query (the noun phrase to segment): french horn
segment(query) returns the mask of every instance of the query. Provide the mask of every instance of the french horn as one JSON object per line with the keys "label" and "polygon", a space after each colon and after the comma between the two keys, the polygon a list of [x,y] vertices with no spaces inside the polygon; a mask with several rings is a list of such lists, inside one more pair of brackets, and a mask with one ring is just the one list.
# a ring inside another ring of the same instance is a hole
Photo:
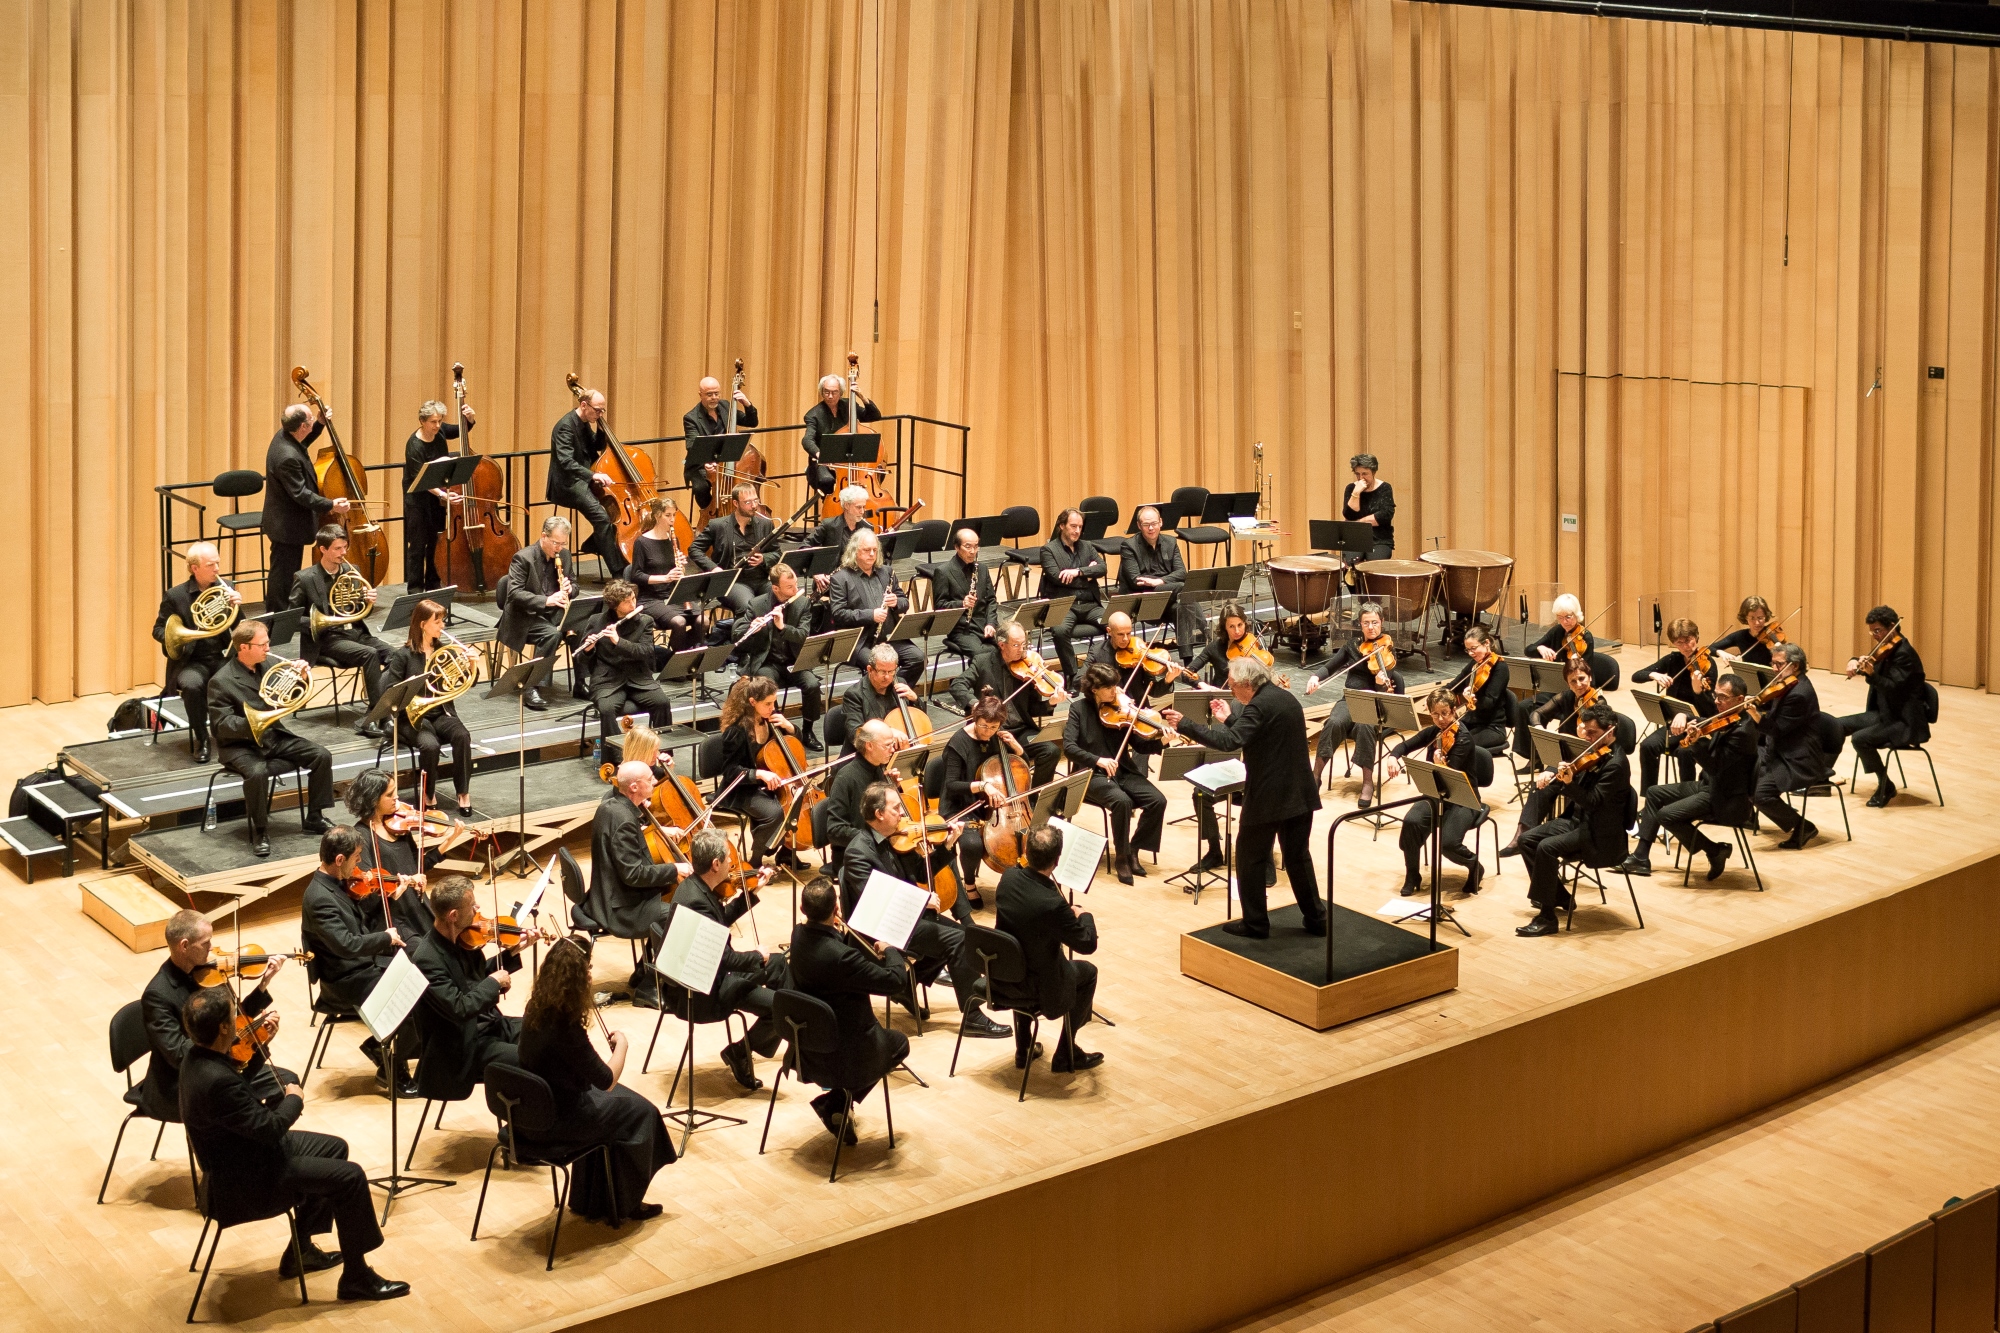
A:
{"label": "french horn", "polygon": [[246,706],[244,712],[253,743],[261,745],[268,727],[303,708],[310,691],[310,668],[304,661],[271,654],[259,684],[259,697],[266,707],[261,709]]}

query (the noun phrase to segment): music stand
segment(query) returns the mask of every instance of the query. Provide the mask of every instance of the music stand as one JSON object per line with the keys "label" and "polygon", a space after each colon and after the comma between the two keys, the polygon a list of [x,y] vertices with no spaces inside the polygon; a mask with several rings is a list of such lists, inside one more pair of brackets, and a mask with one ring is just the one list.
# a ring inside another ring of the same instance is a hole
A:
{"label": "music stand", "polygon": [[[1188,772],[1209,763],[1238,756],[1240,752],[1217,750],[1198,745],[1171,746],[1162,751],[1159,781],[1186,780]],[[1193,903],[1198,905],[1203,891],[1217,881],[1223,883],[1227,895],[1229,880],[1229,859],[1226,852],[1224,866],[1220,871],[1199,869],[1199,864],[1168,878],[1167,882],[1181,885],[1193,895]],[[1233,822],[1234,797],[1220,800],[1224,829],[1225,848],[1229,846]]]}
{"label": "music stand", "polygon": [[1239,594],[1247,565],[1236,564],[1189,569],[1181,589],[1183,599],[1204,601],[1229,598]]}
{"label": "music stand", "polygon": [[[1349,686],[1343,695],[1353,723],[1370,725],[1375,731],[1377,740],[1375,758],[1371,768],[1371,783],[1377,790],[1376,802],[1380,805],[1381,769],[1392,736],[1421,729],[1413,701],[1408,696],[1386,692],[1365,690]],[[1399,821],[1399,817],[1372,811],[1361,817],[1379,834],[1382,827]]]}
{"label": "music stand", "polygon": [[815,669],[826,663],[832,664],[824,699],[830,708],[837,698],[838,672],[849,663],[864,631],[865,626],[854,626],[807,637],[800,645],[791,668],[794,673]]}
{"label": "music stand", "polygon": [[510,874],[527,873],[517,869],[523,861],[538,874],[545,869],[526,850],[525,821],[525,692],[538,688],[550,677],[554,659],[552,655],[543,655],[516,664],[494,679],[483,698],[490,701],[511,695],[517,699],[517,848],[505,871]]}
{"label": "music stand", "polygon": [[424,993],[420,972],[410,960],[408,953],[400,950],[393,955],[389,969],[383,973],[356,1012],[382,1049],[388,1076],[391,1116],[391,1174],[369,1179],[368,1186],[386,1191],[381,1221],[385,1222],[397,1195],[424,1185],[454,1186],[455,1180],[407,1175],[402,1171],[399,1141],[396,1034]]}
{"label": "music stand", "polygon": [[300,638],[307,621],[306,609],[288,608],[274,611],[268,610],[249,619],[267,623],[269,640],[273,645]]}
{"label": "music stand", "polygon": [[427,678],[424,674],[417,674],[383,689],[376,702],[367,712],[362,721],[387,726],[392,764],[391,793],[399,792],[399,769],[400,747],[395,718],[422,689]]}
{"label": "music stand", "polygon": [[1086,770],[1049,782],[1038,792],[1031,812],[1030,827],[1035,828],[1045,825],[1050,817],[1059,816],[1068,821],[1074,821],[1084,801],[1092,771]]}
{"label": "music stand", "polygon": [[1047,627],[1051,621],[1060,621],[1069,611],[1075,600],[1073,594],[1058,597],[1033,600],[1017,604],[1009,614],[1009,618],[1022,626],[1024,632],[1032,633]]}
{"label": "music stand", "polygon": [[752,437],[747,432],[709,436],[688,436],[684,442],[684,469],[690,470],[712,464],[733,464],[740,461]]}
{"label": "music stand", "polygon": [[692,572],[663,584],[648,585],[640,590],[641,600],[663,602],[673,605],[688,603],[706,603],[720,598],[733,585],[738,573],[736,569]]}
{"label": "music stand", "polygon": [[1106,603],[1104,612],[1106,616],[1121,611],[1127,614],[1136,623],[1156,623],[1163,618],[1167,605],[1174,595],[1172,589],[1142,592],[1114,594]]}
{"label": "music stand", "polygon": [[1375,543],[1377,528],[1372,524],[1335,520],[1311,519],[1309,523],[1309,545],[1313,551],[1338,551],[1350,558],[1366,555]]}
{"label": "music stand", "polygon": [[1469,932],[1457,921],[1454,910],[1442,901],[1441,874],[1442,820],[1443,806],[1449,804],[1484,812],[1485,805],[1467,775],[1456,769],[1412,758],[1405,761],[1406,772],[1422,795],[1432,799],[1433,815],[1431,895],[1428,906],[1393,922],[1400,925],[1429,918],[1434,939],[1437,924],[1441,921],[1451,925],[1469,938]]}
{"label": "music stand", "polygon": [[1529,733],[1537,759],[1542,767],[1553,768],[1580,755],[1590,744],[1577,736],[1541,727],[1530,726]]}
{"label": "music stand", "polygon": [[878,534],[883,565],[892,567],[900,561],[913,558],[926,533],[914,527]]}
{"label": "music stand", "polygon": [[820,464],[827,466],[872,465],[878,463],[881,435],[877,432],[858,431],[819,436]]}
{"label": "music stand", "polygon": [[835,546],[802,546],[794,548],[783,555],[778,562],[790,565],[802,579],[818,575],[830,574],[838,565],[843,549]]}
{"label": "music stand", "polygon": [[1234,911],[1232,889],[1234,873],[1233,808],[1234,799],[1244,791],[1248,777],[1226,782],[1213,782],[1196,777],[1190,772],[1183,775],[1190,785],[1209,796],[1212,805],[1222,810],[1225,860],[1222,875],[1225,894],[1225,920],[1233,919]]}
{"label": "music stand", "polygon": [[1634,687],[1629,692],[1644,718],[1654,729],[1669,729],[1675,716],[1692,716],[1698,711],[1694,706],[1680,699],[1650,690]]}
{"label": "music stand", "polygon": [[1752,695],[1770,683],[1777,673],[1778,668],[1738,659],[1731,662],[1727,671],[1719,671],[1717,676],[1735,673],[1748,677]]}
{"label": "music stand", "polygon": [[[1565,663],[1560,660],[1548,660],[1537,656],[1503,657],[1509,666],[1509,690],[1519,694],[1559,694],[1566,688]],[[1527,687],[1516,686],[1516,679],[1524,675],[1531,684]]]}
{"label": "music stand", "polygon": [[963,606],[953,606],[945,609],[922,612],[908,612],[901,616],[883,641],[893,643],[918,640],[948,634],[965,614]]}
{"label": "music stand", "polygon": [[694,681],[689,696],[691,709],[697,697],[713,697],[706,683],[707,673],[720,670],[735,650],[737,644],[726,642],[681,650],[673,654],[656,677],[662,684],[687,679]]}
{"label": "music stand", "polygon": [[397,598],[389,609],[387,617],[380,630],[385,634],[401,629],[406,629],[415,610],[421,602],[428,600],[438,603],[449,617],[457,589],[456,584],[423,592],[408,592]]}
{"label": "music stand", "polygon": [[903,778],[914,778],[930,757],[941,753],[948,743],[948,739],[937,741],[928,741],[907,746],[897,751],[892,756],[887,771]]}
{"label": "music stand", "polygon": [[415,495],[450,486],[462,486],[470,481],[481,459],[481,455],[445,454],[428,462],[406,488],[406,495]]}
{"label": "music stand", "polygon": [[1209,702],[1219,699],[1233,703],[1235,698],[1230,691],[1223,689],[1195,689],[1174,689],[1167,705],[1186,717],[1200,721],[1210,717]]}

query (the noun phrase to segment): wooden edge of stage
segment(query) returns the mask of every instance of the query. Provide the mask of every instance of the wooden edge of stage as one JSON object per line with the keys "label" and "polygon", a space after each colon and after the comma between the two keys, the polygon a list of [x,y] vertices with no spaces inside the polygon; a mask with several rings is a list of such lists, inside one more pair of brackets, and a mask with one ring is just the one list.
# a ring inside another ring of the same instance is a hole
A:
{"label": "wooden edge of stage", "polygon": [[[2000,851],[1993,850],[1808,919],[1406,1054],[921,1210],[867,1224],[751,1262],[565,1317],[544,1327],[650,1331],[665,1317],[714,1327],[750,1308],[785,1308],[800,1329],[848,1327],[857,1308],[894,1328],[936,1322],[936,1221],[956,1236],[1034,1239],[955,1273],[952,1303],[966,1329],[1016,1328],[1024,1294],[1054,1304],[1067,1324],[1121,1329],[1208,1329],[1425,1248],[1813,1088],[2000,1004],[2000,957],[1987,943],[2000,925]],[[858,1170],[830,1188],[868,1188],[868,1172]],[[1012,1096],[995,1099],[995,1119],[1014,1112]]]}
{"label": "wooden edge of stage", "polygon": [[1429,954],[1384,967],[1328,985],[1310,983],[1202,939],[1192,932],[1181,935],[1181,970],[1184,975],[1315,1030],[1323,1030],[1454,989],[1458,981],[1458,951],[1444,946]]}

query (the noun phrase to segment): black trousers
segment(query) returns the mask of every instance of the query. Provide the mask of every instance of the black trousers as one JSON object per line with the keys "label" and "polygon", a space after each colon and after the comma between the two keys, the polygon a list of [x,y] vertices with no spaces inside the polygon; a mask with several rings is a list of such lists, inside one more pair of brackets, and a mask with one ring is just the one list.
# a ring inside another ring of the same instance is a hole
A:
{"label": "black trousers", "polygon": [[[970,1013],[979,1002],[973,988],[980,975],[977,957],[966,951],[964,930],[931,914],[918,922],[904,951],[911,959],[930,963],[929,976],[936,977],[938,966],[948,964],[958,1005],[962,1013]],[[928,981],[921,968],[912,974]]]}
{"label": "black trousers", "polygon": [[[750,970],[720,974],[715,984],[715,995],[719,1002],[729,1008],[752,1016],[754,1020],[746,1030],[745,1045],[758,1055],[768,1057],[777,1053],[782,1035],[773,1021],[775,993],[773,986],[783,989],[789,980],[781,956]],[[664,937],[656,929],[649,939],[649,958]]]}
{"label": "black trousers", "polygon": [[1909,732],[1904,723],[1872,712],[1863,712],[1839,718],[1842,731],[1852,745],[1863,769],[1880,778],[1886,773],[1880,750],[1906,744]]}
{"label": "black trousers", "polygon": [[277,1185],[300,1198],[297,1209],[299,1232],[307,1238],[335,1230],[340,1251],[349,1266],[358,1267],[362,1256],[382,1246],[383,1237],[373,1209],[373,1199],[365,1170],[348,1159],[348,1145],[342,1138],[314,1132],[293,1130],[286,1133],[281,1144],[286,1162]]}
{"label": "black trousers", "polygon": [[[1454,804],[1444,804],[1441,830],[1442,856],[1455,864],[1470,869],[1477,859],[1466,845],[1465,838],[1479,822],[1482,812]],[[1427,802],[1405,807],[1399,838],[1408,880],[1418,878],[1420,853],[1430,840],[1433,822],[1433,806]]]}
{"label": "black trousers", "polygon": [[597,554],[600,558],[607,578],[622,576],[627,562],[619,546],[615,525],[601,502],[587,487],[577,487],[555,496],[555,503],[572,509],[591,525],[589,537],[575,542],[579,552]]}
{"label": "black trousers", "polygon": [[751,674],[761,676],[777,684],[780,688],[795,687],[799,689],[802,703],[802,718],[809,728],[824,712],[824,699],[820,679],[814,671],[796,671],[781,663],[768,661]]}
{"label": "black trousers", "polygon": [[[1073,1042],[1075,1033],[1090,1022],[1094,1012],[1094,997],[1098,976],[1094,963],[1080,959],[1071,961],[1076,980],[1075,994],[1067,1014],[1042,1014],[1043,1018],[1060,1018],[1063,1023],[1063,1040]],[[1027,1052],[1031,1043],[1031,1027],[1029,1017],[1017,1011],[1013,1019],[1017,1051]]]}
{"label": "black trousers", "polygon": [[1514,730],[1513,750],[1516,755],[1531,761],[1535,761],[1535,751],[1530,733],[1533,713],[1555,698],[1554,694],[1538,693],[1526,701],[1519,714],[1520,719]]}
{"label": "black trousers", "polygon": [[619,734],[618,719],[622,714],[644,710],[648,713],[650,725],[656,730],[664,728],[671,723],[671,704],[669,696],[657,683],[639,682],[618,683],[603,681],[596,684],[592,697],[600,719],[601,736],[609,738]]}
{"label": "black trousers", "polygon": [[436,543],[440,533],[439,520],[442,514],[433,497],[423,497],[434,501],[430,506],[422,503],[414,496],[405,504],[404,529],[406,590],[410,592],[428,591],[444,586],[436,561]]}
{"label": "black trousers", "polygon": [[690,491],[695,511],[705,509],[711,504],[713,497],[713,486],[704,468],[700,467],[684,468],[684,480]]}
{"label": "black trousers", "polygon": [[452,774],[455,794],[462,796],[469,794],[474,755],[469,731],[454,713],[434,709],[425,715],[419,725],[412,729],[406,719],[399,719],[398,743],[414,748],[423,792],[428,800],[435,800],[442,748],[451,745],[453,759]]}
{"label": "black trousers", "polygon": [[[379,967],[357,975],[346,982],[327,980],[321,982],[322,992],[331,999],[358,1012],[387,967]],[[421,1056],[422,1034],[417,1008],[413,1008],[392,1035],[398,1065],[407,1069],[408,1062]],[[374,1053],[383,1046],[370,1035],[361,1042],[361,1049],[373,1059]],[[402,929],[406,944],[414,943],[407,929]]]}
{"label": "black trousers", "polygon": [[1819,775],[1796,772],[1766,744],[1761,753],[1753,793],[1753,802],[1757,811],[1788,835],[1799,828],[1803,821],[1800,815],[1784,798],[1785,793],[1800,788],[1809,782],[1817,781]]}
{"label": "black trousers", "polygon": [[[1642,741],[1639,748],[1640,768],[1640,790],[1648,793],[1658,782],[1662,760],[1666,757],[1670,733],[1665,729],[1656,729]],[[1679,750],[1673,755],[1678,776],[1682,783],[1693,781],[1696,775],[1696,763],[1693,757],[1684,750]]]}
{"label": "black trousers", "polygon": [[[1101,631],[1103,608],[1099,603],[1086,604],[1076,603],[1060,623],[1052,628],[1052,635],[1063,672],[1072,686],[1077,682],[1079,670],[1073,640],[1082,625]],[[1059,583],[1047,594],[1052,597],[1066,595]]]}
{"label": "black trousers", "polygon": [[1521,836],[1522,855],[1530,876],[1530,900],[1543,910],[1551,911],[1572,906],[1571,896],[1562,883],[1560,860],[1582,858],[1592,847],[1591,829],[1583,820],[1566,816],[1531,829]]}
{"label": "black trousers", "polygon": [[1052,780],[1058,762],[1062,756],[1061,746],[1053,742],[1039,742],[1031,739],[1040,728],[1033,725],[1016,730],[1012,733],[1021,745],[1024,757],[1031,769],[1031,785],[1040,786]]}
{"label": "black trousers", "polygon": [[1695,851],[1709,852],[1719,845],[1704,837],[1694,827],[1695,822],[1706,817],[1712,809],[1712,797],[1706,782],[1686,781],[1682,783],[1649,785],[1638,825],[1638,842],[1633,854],[1642,860],[1647,858],[1660,829],[1664,827],[1683,845]]}
{"label": "black trousers", "polygon": [[322,661],[344,668],[359,668],[362,674],[365,696],[371,709],[378,700],[383,687],[383,671],[390,653],[389,645],[369,634],[364,633],[358,636],[348,635],[330,638],[320,645],[319,652]]}
{"label": "black trousers", "polygon": [[655,625],[667,631],[669,652],[677,652],[692,646],[700,638],[701,608],[653,600],[640,602],[639,609],[654,621]]}
{"label": "black trousers", "polygon": [[[1137,773],[1121,773],[1115,780],[1094,769],[1086,791],[1085,803],[1101,807],[1109,813],[1115,853],[1123,857],[1134,850],[1158,852],[1167,805],[1167,798],[1147,777]],[[1131,826],[1135,808],[1140,816],[1136,833]]]}
{"label": "black trousers", "polygon": [[[897,673],[903,681],[914,688],[924,673],[926,660],[920,647],[915,641],[905,640],[891,645],[895,649],[898,659]],[[869,641],[870,636],[864,634],[849,660],[851,665],[865,669],[871,660],[876,643]]]}
{"label": "black trousers", "polygon": [[172,683],[184,706],[195,741],[199,744],[208,739],[208,723],[206,689],[208,681],[218,664],[211,661],[190,661],[173,668]]}
{"label": "black trousers", "polygon": [[285,543],[272,540],[269,547],[268,570],[265,583],[265,603],[267,610],[281,610],[289,608],[293,582],[303,565],[305,543]]}
{"label": "black trousers", "polygon": [[747,613],[752,601],[764,590],[750,585],[740,577],[719,599],[720,604],[730,610],[734,615],[741,616]]}
{"label": "black trousers", "polygon": [[1546,785],[1535,788],[1525,797],[1517,827],[1516,842],[1529,830],[1545,824],[1553,817],[1556,803],[1566,789],[1565,785],[1552,781]]}
{"label": "black trousers", "polygon": [[1352,722],[1347,703],[1342,699],[1328,716],[1320,733],[1316,755],[1320,760],[1330,760],[1341,744],[1349,739],[1353,741],[1352,757],[1355,766],[1371,771],[1376,757],[1378,739],[1376,730],[1372,725]]}
{"label": "black trousers", "polygon": [[[1220,822],[1216,814],[1214,798],[1196,789],[1191,797],[1198,820],[1200,835],[1207,848],[1219,855],[1222,849],[1222,836]],[[1240,805],[1240,797],[1231,797],[1230,799]]]}
{"label": "black trousers", "polygon": [[1324,911],[1319,894],[1315,867],[1310,846],[1314,812],[1309,811],[1280,822],[1251,822],[1241,824],[1236,843],[1236,882],[1245,924],[1256,930],[1269,931],[1265,881],[1271,864],[1274,841],[1282,850],[1287,874],[1306,924],[1324,921]]}
{"label": "black trousers", "polygon": [[725,808],[748,816],[752,826],[752,859],[758,863],[771,851],[785,814],[785,803],[750,776],[745,778],[731,794]]}
{"label": "black trousers", "polygon": [[805,470],[809,484],[816,491],[823,495],[830,495],[835,491],[836,477],[832,468],[820,463],[818,453],[808,454],[808,461]]}
{"label": "black trousers", "polygon": [[969,659],[984,647],[994,641],[962,621],[945,636],[943,641],[945,646]]}
{"label": "black trousers", "polygon": [[248,827],[253,838],[267,831],[272,786],[276,775],[302,768],[308,772],[307,808],[316,812],[330,807],[334,802],[331,753],[318,744],[289,733],[268,732],[262,748],[242,743],[225,745],[220,756],[221,765],[238,774],[242,781]]}

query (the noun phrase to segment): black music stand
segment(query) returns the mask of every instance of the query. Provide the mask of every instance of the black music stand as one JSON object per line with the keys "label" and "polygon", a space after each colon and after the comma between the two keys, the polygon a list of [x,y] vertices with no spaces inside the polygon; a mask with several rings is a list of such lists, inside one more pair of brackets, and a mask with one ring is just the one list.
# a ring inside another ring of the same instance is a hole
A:
{"label": "black music stand", "polygon": [[538,874],[545,869],[526,850],[525,821],[525,692],[537,689],[549,678],[554,659],[552,655],[544,655],[518,663],[493,680],[484,698],[490,701],[511,695],[517,699],[517,849],[506,868],[507,874],[528,873],[517,868],[524,862]]}
{"label": "black music stand", "polygon": [[926,534],[916,528],[912,527],[885,533],[878,534],[878,540],[882,549],[882,562],[888,566],[892,566],[899,561],[912,558],[917,554],[917,549]]}
{"label": "black music stand", "polygon": [[[419,694],[428,677],[421,673],[384,688],[375,703],[366,714],[364,720],[385,727],[392,763],[391,793],[400,793],[400,749],[396,719],[409,702]],[[380,752],[376,758],[379,765]]]}
{"label": "black music stand", "polygon": [[1375,543],[1376,528],[1370,524],[1337,520],[1310,519],[1309,524],[1309,545],[1313,551],[1339,551],[1351,561],[1356,557],[1365,556]]}
{"label": "black music stand", "polygon": [[1484,812],[1485,805],[1465,773],[1450,767],[1412,758],[1405,761],[1406,772],[1420,793],[1431,799],[1434,819],[1432,845],[1433,858],[1430,901],[1426,906],[1393,922],[1399,925],[1429,919],[1434,943],[1437,924],[1442,922],[1460,930],[1462,936],[1470,937],[1469,931],[1457,920],[1454,910],[1442,900],[1441,873],[1442,823],[1443,806],[1448,804]]}
{"label": "black music stand", "polygon": [[690,692],[690,706],[697,697],[712,698],[714,693],[707,685],[706,676],[711,672],[720,670],[735,650],[736,646],[732,641],[683,650],[672,655],[667,663],[658,674],[659,682],[664,683],[691,678],[694,682]]}
{"label": "black music stand", "polygon": [[438,589],[421,592],[406,592],[393,603],[380,630],[384,634],[401,629],[406,629],[416,608],[421,602],[428,600],[438,603],[444,610],[448,620],[457,589],[457,585],[448,585]]}
{"label": "black music stand", "polygon": [[733,586],[739,571],[733,569],[692,572],[663,584],[648,585],[640,590],[641,601],[658,601],[673,605],[688,603],[706,603],[718,599]]}
{"label": "black music stand", "polygon": [[950,633],[965,613],[962,605],[924,612],[907,612],[898,618],[893,627],[883,641],[893,643],[908,641],[920,641],[928,637],[941,636]]}
{"label": "black music stand", "polygon": [[[1509,666],[1509,691],[1525,694],[1559,694],[1566,688],[1566,663],[1560,659],[1550,660],[1536,656],[1504,657]],[[1526,687],[1517,684],[1517,679],[1524,676],[1530,684]]]}
{"label": "black music stand", "polygon": [[[368,1180],[369,1187],[384,1189],[385,1195],[381,1222],[386,1223],[392,1205],[400,1194],[425,1185],[448,1187],[456,1184],[456,1180],[407,1175],[403,1173],[399,1130],[396,1046],[398,1031],[420,998],[405,1007],[394,1023],[390,1023],[386,1042],[364,1019],[364,1024],[382,1047],[388,1076],[391,1117],[391,1143],[390,1174]],[[375,983],[380,988],[387,973]],[[371,1001],[375,991],[371,988]]]}
{"label": "black music stand", "polygon": [[738,463],[752,439],[748,432],[710,436],[689,436],[684,441],[685,452],[684,467],[690,470],[711,464],[728,465]]}
{"label": "black music stand", "polygon": [[1233,808],[1234,798],[1244,791],[1248,776],[1231,781],[1214,783],[1194,777],[1191,771],[1181,774],[1189,784],[1210,797],[1212,806],[1219,807],[1222,813],[1225,862],[1221,876],[1225,892],[1225,920],[1233,919],[1233,899],[1231,891],[1234,879]]}
{"label": "black music stand", "polygon": [[308,613],[306,609],[288,608],[275,611],[266,611],[249,619],[266,623],[268,627],[269,642],[274,645],[300,638],[307,624]]}
{"label": "black music stand", "polygon": [[1171,590],[1115,594],[1105,603],[1104,616],[1123,611],[1136,623],[1150,624],[1159,622],[1175,593]]}
{"label": "black music stand", "polygon": [[820,464],[827,466],[869,466],[878,463],[881,437],[877,432],[855,431],[855,432],[819,436]]}
{"label": "black music stand", "polygon": [[406,488],[405,495],[415,495],[451,486],[462,486],[470,481],[482,457],[478,455],[446,454],[429,461]]}
{"label": "black music stand", "polygon": [[[1168,747],[1161,752],[1160,781],[1179,780],[1187,781],[1188,772],[1209,763],[1238,756],[1239,752],[1217,750],[1198,745]],[[1198,905],[1202,892],[1216,882],[1222,883],[1227,891],[1229,881],[1228,857],[1220,871],[1198,869],[1199,865],[1169,877],[1166,882],[1180,885],[1193,896],[1192,901]],[[1221,816],[1225,821],[1233,818],[1234,797],[1220,799]],[[1230,826],[1225,825],[1225,845],[1228,844]],[[1205,710],[1187,716],[1205,716]]]}
{"label": "black music stand", "polygon": [[1531,726],[1529,730],[1530,738],[1537,758],[1543,767],[1552,768],[1579,757],[1590,745],[1578,736],[1545,728]]}
{"label": "black music stand", "polygon": [[1052,816],[1059,816],[1070,823],[1074,821],[1083,804],[1093,770],[1085,770],[1047,783],[1037,794],[1031,810],[1030,828],[1043,827]]}
{"label": "black music stand", "polygon": [[1654,729],[1670,729],[1673,718],[1677,716],[1692,716],[1698,711],[1693,705],[1672,696],[1650,690],[1634,687],[1629,692],[1646,722]]}
{"label": "black music stand", "polygon": [[790,565],[802,579],[814,576],[831,574],[838,566],[842,553],[842,548],[834,546],[801,546],[785,553],[778,562]]}

